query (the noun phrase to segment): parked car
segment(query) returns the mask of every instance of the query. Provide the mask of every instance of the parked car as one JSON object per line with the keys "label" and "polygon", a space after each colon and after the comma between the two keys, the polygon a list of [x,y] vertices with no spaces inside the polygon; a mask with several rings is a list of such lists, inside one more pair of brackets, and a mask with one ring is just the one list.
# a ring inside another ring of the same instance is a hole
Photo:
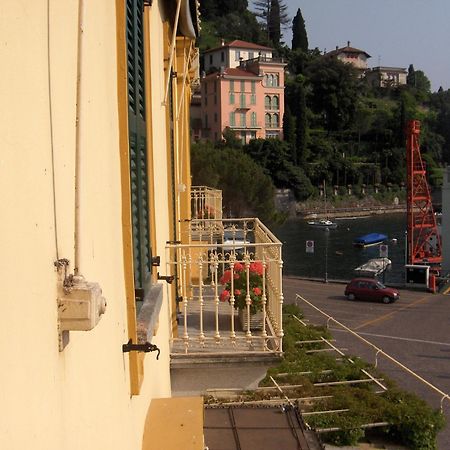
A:
{"label": "parked car", "polygon": [[371,301],[380,301],[387,304],[394,302],[399,298],[399,293],[396,289],[387,287],[376,279],[370,278],[356,278],[351,280],[345,289],[345,296],[350,300],[355,300],[355,299]]}

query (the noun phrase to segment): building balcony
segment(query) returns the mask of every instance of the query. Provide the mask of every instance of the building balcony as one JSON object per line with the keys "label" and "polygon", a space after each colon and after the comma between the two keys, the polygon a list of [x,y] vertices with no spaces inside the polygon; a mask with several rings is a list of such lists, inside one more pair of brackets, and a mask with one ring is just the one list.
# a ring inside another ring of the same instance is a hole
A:
{"label": "building balcony", "polygon": [[222,219],[222,191],[217,189],[212,188],[205,186],[191,186],[191,215],[193,219]]}
{"label": "building balcony", "polygon": [[286,64],[286,60],[284,58],[280,57],[274,57],[258,56],[258,57],[246,60],[241,63],[241,65],[246,65],[255,63],[276,64]]}
{"label": "building balcony", "polygon": [[282,353],[283,330],[282,325],[282,270],[281,243],[259,219],[255,218],[239,219],[194,219],[185,222],[181,242],[167,244],[167,273],[175,274],[176,282],[178,334],[172,338],[171,349],[172,368],[195,359],[198,364],[203,361],[216,362],[268,361],[279,358]]}

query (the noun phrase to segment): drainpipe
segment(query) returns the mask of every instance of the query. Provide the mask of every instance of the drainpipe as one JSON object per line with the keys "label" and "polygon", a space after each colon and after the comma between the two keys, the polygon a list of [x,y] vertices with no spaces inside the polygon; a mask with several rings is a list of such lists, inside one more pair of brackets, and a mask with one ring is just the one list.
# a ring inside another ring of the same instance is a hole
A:
{"label": "drainpipe", "polygon": [[77,41],[77,67],[76,90],[76,121],[75,125],[76,129],[75,142],[75,172],[74,177],[75,189],[75,203],[74,226],[74,274],[78,276],[79,268],[79,247],[80,225],[80,168],[81,164],[80,151],[80,124],[81,104],[82,84],[81,80],[82,76],[83,32],[83,24],[84,5],[83,0],[78,0],[78,18]]}

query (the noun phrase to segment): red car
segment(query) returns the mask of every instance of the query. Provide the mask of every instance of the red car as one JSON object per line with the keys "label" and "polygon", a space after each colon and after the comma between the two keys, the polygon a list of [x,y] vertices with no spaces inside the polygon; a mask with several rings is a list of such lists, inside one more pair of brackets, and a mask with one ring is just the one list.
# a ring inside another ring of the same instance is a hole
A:
{"label": "red car", "polygon": [[372,278],[356,278],[351,280],[345,289],[345,296],[350,300],[355,300],[355,299],[371,301],[380,301],[387,304],[394,302],[399,298],[399,293],[396,289],[387,287],[377,280]]}

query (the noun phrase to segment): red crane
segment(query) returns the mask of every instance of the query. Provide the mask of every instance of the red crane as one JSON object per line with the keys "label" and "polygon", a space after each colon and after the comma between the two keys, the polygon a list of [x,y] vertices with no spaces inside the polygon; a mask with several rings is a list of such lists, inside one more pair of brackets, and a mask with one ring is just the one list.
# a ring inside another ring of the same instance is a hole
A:
{"label": "red crane", "polygon": [[407,260],[408,264],[427,264],[433,266],[435,271],[439,271],[442,260],[442,251],[441,238],[437,227],[436,218],[433,209],[430,191],[426,178],[426,168],[421,156],[419,144],[420,126],[420,122],[416,120],[410,120],[407,126]]}

